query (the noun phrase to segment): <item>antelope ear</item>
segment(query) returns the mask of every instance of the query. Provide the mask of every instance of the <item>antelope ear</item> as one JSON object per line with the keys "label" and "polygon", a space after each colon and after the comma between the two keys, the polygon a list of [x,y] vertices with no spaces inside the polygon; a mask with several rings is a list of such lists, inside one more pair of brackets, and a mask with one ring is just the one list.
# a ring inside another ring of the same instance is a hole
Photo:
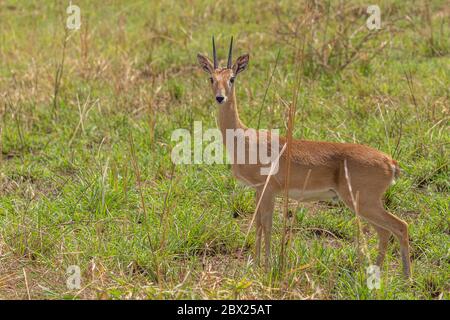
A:
{"label": "antelope ear", "polygon": [[232,68],[235,75],[236,75],[243,71],[247,68],[249,61],[249,54],[245,54],[239,57],[238,57],[235,63]]}
{"label": "antelope ear", "polygon": [[199,53],[197,56],[198,62],[201,68],[206,72],[210,74],[212,74],[214,70],[211,62],[208,58],[203,55]]}

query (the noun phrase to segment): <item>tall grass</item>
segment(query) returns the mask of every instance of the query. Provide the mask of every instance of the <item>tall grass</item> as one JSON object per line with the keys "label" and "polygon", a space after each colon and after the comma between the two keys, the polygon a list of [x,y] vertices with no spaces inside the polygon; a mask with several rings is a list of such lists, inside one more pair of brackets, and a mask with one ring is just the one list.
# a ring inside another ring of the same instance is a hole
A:
{"label": "tall grass", "polygon": [[[66,2],[0,2],[0,297],[18,299],[55,298],[188,298],[371,299],[448,299],[450,288],[448,282],[450,258],[448,191],[449,92],[448,53],[448,12],[445,1],[435,0],[407,7],[400,1],[380,1],[383,29],[374,33],[365,29],[366,4],[361,2],[310,1],[215,3],[194,0],[187,6],[177,1],[102,2],[78,1],[82,15],[81,30],[67,32],[63,26]],[[397,243],[390,244],[382,274],[381,289],[369,290],[364,267],[376,252],[376,238],[366,225],[355,228],[355,216],[340,203],[297,204],[277,199],[272,242],[272,270],[265,271],[255,267],[251,259],[255,240],[251,223],[255,210],[254,193],[235,182],[227,165],[172,166],[170,133],[177,128],[191,129],[194,120],[202,120],[204,129],[216,127],[215,109],[204,73],[196,66],[195,53],[209,51],[210,34],[215,34],[219,42],[233,34],[236,40],[235,53],[251,53],[250,67],[236,82],[241,120],[251,126],[282,128],[283,134],[296,138],[364,143],[394,155],[402,167],[403,175],[386,195],[386,207],[409,224],[414,281],[411,286],[402,279]],[[69,265],[79,265],[82,272],[82,289],[68,290],[66,270]],[[367,239],[367,258],[360,262],[354,238]]]}

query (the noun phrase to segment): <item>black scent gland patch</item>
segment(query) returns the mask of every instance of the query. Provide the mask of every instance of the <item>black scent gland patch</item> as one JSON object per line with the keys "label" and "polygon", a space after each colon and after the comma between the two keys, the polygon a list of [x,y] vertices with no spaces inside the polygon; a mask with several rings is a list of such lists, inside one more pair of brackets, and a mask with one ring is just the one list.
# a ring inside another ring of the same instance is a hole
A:
{"label": "black scent gland patch", "polygon": [[292,218],[293,217],[293,213],[292,210],[288,210],[288,215],[287,213],[288,218]]}

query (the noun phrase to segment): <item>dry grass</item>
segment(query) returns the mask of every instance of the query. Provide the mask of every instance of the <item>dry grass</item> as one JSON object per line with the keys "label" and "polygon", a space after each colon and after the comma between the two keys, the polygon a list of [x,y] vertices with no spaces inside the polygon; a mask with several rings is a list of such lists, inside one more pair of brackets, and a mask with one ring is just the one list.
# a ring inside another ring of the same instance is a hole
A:
{"label": "dry grass", "polygon": [[[95,2],[79,1],[83,19],[80,31],[68,32],[64,29],[65,5],[62,1],[41,2],[0,2],[0,186],[0,298],[23,299],[215,298],[342,299],[449,299],[449,284],[448,158],[449,76],[448,10],[444,1],[434,0],[408,8],[399,1],[381,1],[383,30],[372,34],[365,29],[365,4],[359,2],[305,1],[279,3],[246,1],[237,4],[190,2],[189,8],[175,1]],[[397,244],[390,244],[380,290],[370,291],[366,285],[365,266],[376,251],[376,239],[366,226],[355,228],[355,216],[341,205],[328,203],[300,205],[278,200],[274,222],[273,269],[268,274],[253,265],[254,232],[247,233],[255,208],[252,191],[237,185],[226,165],[173,166],[170,159],[172,130],[182,127],[190,129],[194,120],[202,120],[204,128],[216,126],[207,82],[195,64],[195,53],[209,50],[210,34],[215,34],[218,43],[234,34],[236,53],[251,52],[250,68],[237,82],[242,121],[254,127],[284,128],[291,114],[290,133],[297,138],[365,143],[394,155],[404,170],[403,177],[386,193],[387,207],[410,224],[414,279],[412,287],[402,281]],[[79,265],[82,271],[82,289],[68,291],[66,270],[69,265]],[[356,233],[368,241],[365,262],[357,259]],[[295,120],[287,106],[294,105],[298,106]]]}

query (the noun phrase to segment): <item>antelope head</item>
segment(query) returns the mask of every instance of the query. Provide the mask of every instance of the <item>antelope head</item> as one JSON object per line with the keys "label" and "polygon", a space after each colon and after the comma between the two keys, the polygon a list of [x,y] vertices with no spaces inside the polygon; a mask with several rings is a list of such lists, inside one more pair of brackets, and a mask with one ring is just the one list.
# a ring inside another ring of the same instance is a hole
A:
{"label": "antelope head", "polygon": [[233,93],[236,76],[247,68],[249,60],[249,54],[244,54],[237,59],[232,66],[232,56],[233,38],[231,38],[228,57],[227,66],[226,68],[220,68],[218,65],[214,36],[212,39],[213,51],[213,63],[205,56],[201,54],[197,54],[198,61],[201,67],[210,77],[209,79],[215,99],[218,104],[223,104],[227,102]]}

